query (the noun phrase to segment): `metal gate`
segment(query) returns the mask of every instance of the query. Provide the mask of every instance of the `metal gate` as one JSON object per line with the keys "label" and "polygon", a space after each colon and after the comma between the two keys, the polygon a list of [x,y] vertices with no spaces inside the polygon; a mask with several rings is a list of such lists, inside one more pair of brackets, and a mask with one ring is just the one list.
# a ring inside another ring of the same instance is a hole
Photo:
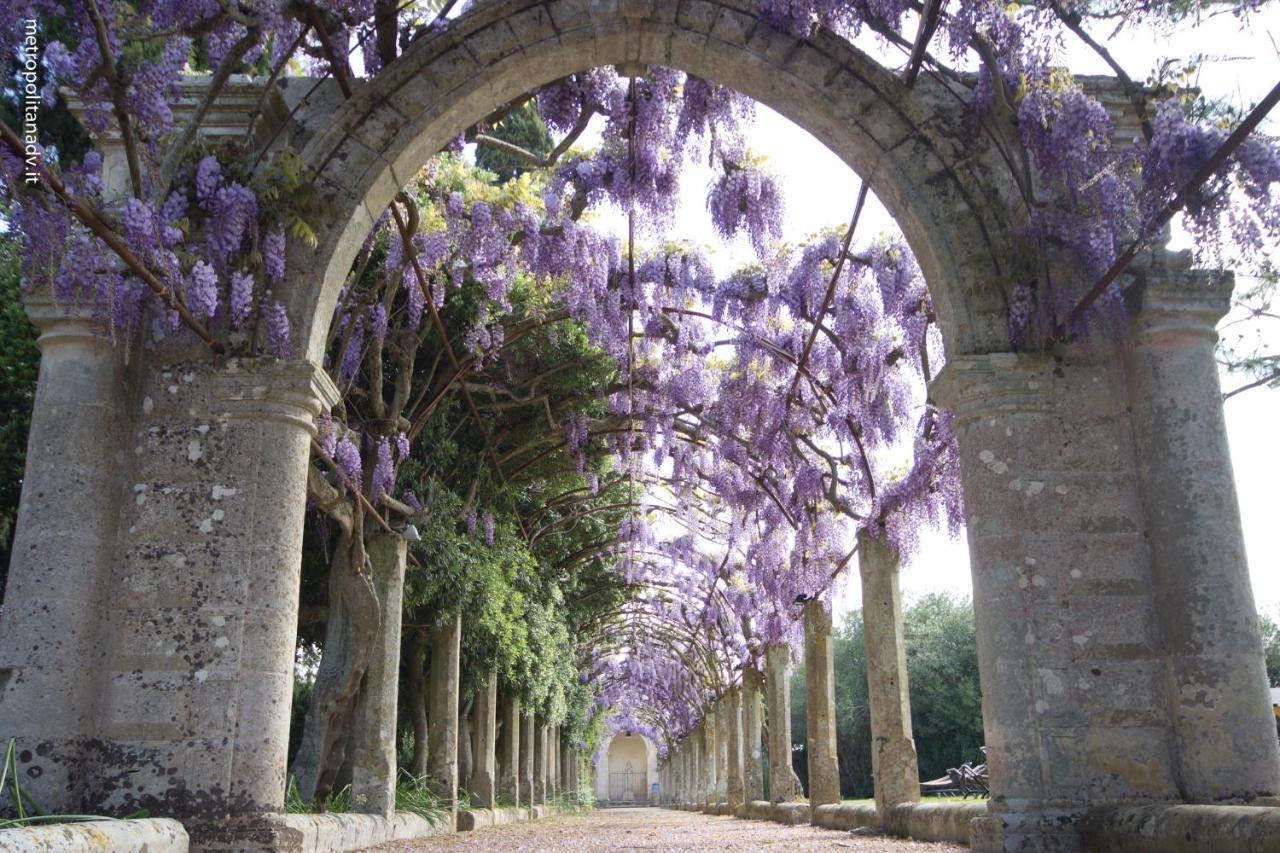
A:
{"label": "metal gate", "polygon": [[647,770],[633,770],[629,762],[624,770],[609,773],[609,802],[614,803],[643,803],[647,801]]}

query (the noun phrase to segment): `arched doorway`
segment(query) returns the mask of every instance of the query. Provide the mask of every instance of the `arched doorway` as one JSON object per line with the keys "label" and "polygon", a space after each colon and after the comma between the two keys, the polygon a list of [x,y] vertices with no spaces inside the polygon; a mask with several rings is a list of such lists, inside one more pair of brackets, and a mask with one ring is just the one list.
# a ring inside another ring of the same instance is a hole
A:
{"label": "arched doorway", "polygon": [[656,775],[650,773],[655,757],[655,749],[647,739],[639,735],[624,733],[614,736],[603,756],[598,772],[597,799],[600,804],[613,807],[640,806],[649,804],[651,780],[656,780]]}

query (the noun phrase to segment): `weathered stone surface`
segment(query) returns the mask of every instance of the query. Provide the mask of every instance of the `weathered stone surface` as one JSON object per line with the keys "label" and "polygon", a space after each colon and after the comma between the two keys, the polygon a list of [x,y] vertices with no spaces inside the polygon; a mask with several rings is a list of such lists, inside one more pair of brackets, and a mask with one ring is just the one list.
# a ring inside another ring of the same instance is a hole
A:
{"label": "weathered stone surface", "polygon": [[802,794],[801,787],[792,765],[792,748],[790,686],[790,648],[785,645],[773,645],[766,648],[766,688],[768,723],[768,750],[770,766],[770,799],[774,802],[789,802]]}
{"label": "weathered stone surface", "polygon": [[469,787],[476,805],[485,809],[492,809],[496,802],[497,763],[496,744],[497,712],[497,675],[490,672],[485,683],[475,698],[475,753],[473,757],[473,767]]}
{"label": "weathered stone surface", "polygon": [[453,833],[452,820],[435,824],[414,813],[397,812],[388,817],[364,814],[280,814],[268,816],[261,821],[266,826],[263,843],[253,846],[238,844],[216,848],[236,851],[265,849],[282,853],[337,853],[366,850],[386,842],[428,838]]}
{"label": "weathered stone surface", "polygon": [[0,849],[9,853],[95,853],[99,851],[112,851],[116,853],[187,853],[189,846],[188,835],[181,823],[175,820],[155,818],[125,821],[92,821],[13,829],[0,830]]}
{"label": "weathered stone surface", "polygon": [[1096,809],[1086,819],[1084,829],[1086,847],[1092,853],[1128,853],[1141,850],[1145,853],[1264,853],[1280,849],[1280,808],[1216,805],[1150,805],[1146,806],[1118,806]]}
{"label": "weathered stone surface", "polygon": [[41,361],[26,454],[26,463],[0,628],[0,733],[15,738],[24,788],[44,807],[55,812],[81,812],[83,763],[96,729],[97,676],[103,663],[99,618],[113,563],[119,502],[133,497],[123,484],[128,415],[125,360],[102,322],[93,318],[89,308],[71,310],[55,304],[48,291],[25,296],[27,313],[40,332]]}
{"label": "weathered stone surface", "polygon": [[499,826],[529,820],[534,817],[528,809],[513,807],[493,809],[467,809],[459,811],[458,815],[457,832],[464,832],[471,831],[482,827]]}
{"label": "weathered stone surface", "polygon": [[840,801],[839,778],[836,750],[836,739],[832,616],[821,601],[814,599],[804,604],[805,668],[808,776],[809,787],[808,794],[811,822],[815,819],[817,806]]}
{"label": "weathered stone surface", "polygon": [[522,804],[530,808],[536,803],[535,769],[535,748],[536,726],[534,713],[529,711],[523,713],[520,731],[520,749],[519,760],[520,790],[523,798]]}
{"label": "weathered stone surface", "polygon": [[709,710],[704,717],[701,728],[703,737],[702,763],[703,767],[704,790],[702,802],[709,804],[719,803],[719,783],[718,776],[720,764],[720,758],[718,722],[718,716],[714,710]]}
{"label": "weathered stone surface", "polygon": [[1167,800],[1177,798],[1160,632],[1155,618],[1150,565],[1123,380],[1116,361],[1104,354],[1064,354],[1060,357],[1002,354],[952,357],[932,389],[935,399],[953,410],[962,464],[991,792],[990,813],[974,830],[974,847],[983,850],[1081,850],[1079,824],[1087,804],[1101,800]]}
{"label": "weathered stone surface", "polygon": [[786,802],[778,803],[767,801],[752,801],[744,807],[749,818],[759,820],[768,820],[785,824],[796,825],[810,822],[810,810],[807,804],[799,802]]}
{"label": "weathered stone surface", "polygon": [[[667,65],[722,82],[777,109],[823,141],[868,179],[905,231],[930,283],[948,348],[957,353],[1005,345],[1005,323],[998,288],[990,288],[993,271],[1008,277],[1016,238],[1009,214],[1015,191],[995,153],[966,129],[962,104],[925,78],[909,91],[897,77],[842,40],[821,32],[807,41],[757,25],[758,7],[750,0],[685,3],[597,3],[585,0],[496,0],[457,18],[446,36],[416,40],[395,65],[336,112],[304,113],[303,124],[318,129],[303,149],[303,158],[341,189],[318,228],[321,249],[311,258],[299,254],[288,306],[312,356],[318,358],[336,293],[366,231],[368,211],[381,211],[399,185],[460,130],[532,88],[583,68],[605,65]],[[972,298],[978,291],[995,291],[991,300]]]}
{"label": "weathered stone surface", "polygon": [[504,800],[517,805],[521,802],[521,780],[520,763],[522,732],[521,721],[521,701],[519,696],[505,693],[500,695],[499,712],[502,726],[498,744],[499,766],[498,796]]}
{"label": "weathered stone surface", "polygon": [[533,797],[534,803],[539,805],[546,804],[549,791],[548,786],[548,764],[549,726],[540,720],[535,725],[533,763],[534,772],[533,785]]}
{"label": "weathered stone surface", "polygon": [[428,763],[427,784],[440,802],[449,811],[449,827],[456,826],[458,774],[458,724],[461,615],[452,615],[430,630],[431,665],[428,689]]}
{"label": "weathered stone surface", "polygon": [[727,761],[726,801],[733,815],[744,805],[744,794],[742,738],[742,694],[740,688],[735,687],[728,692],[722,701],[722,707],[726,715]]}
{"label": "weathered stone surface", "polygon": [[752,667],[748,667],[743,674],[742,696],[743,712],[743,769],[744,803],[764,799],[763,774],[763,755],[762,732],[763,710],[762,700],[763,690],[763,679],[758,671]]}
{"label": "weathered stone surface", "polygon": [[377,643],[372,653],[358,700],[351,743],[352,755],[351,811],[392,817],[395,810],[397,702],[398,696],[402,598],[408,544],[400,535],[374,534],[366,537],[366,551],[383,620]]}
{"label": "weathered stone surface", "polygon": [[1180,256],[1163,252],[1141,275],[1140,286],[1132,291],[1135,314],[1129,376],[1133,407],[1133,423],[1148,542],[1151,550],[1156,614],[1168,658],[1166,690],[1176,742],[1176,772],[1180,792],[1189,801],[1274,804],[1280,789],[1280,759],[1242,533],[1226,433],[1215,353],[1215,325],[1230,308],[1231,278],[1189,270],[1190,252]]}
{"label": "weathered stone surface", "polygon": [[98,705],[99,727],[84,804],[94,813],[119,813],[145,808],[154,814],[194,819],[254,815],[282,808],[293,673],[306,475],[315,417],[338,396],[326,374],[311,365],[266,358],[181,361],[159,364],[160,353],[153,350],[138,368],[143,375],[134,393],[128,488],[132,498],[122,503],[112,578],[100,618],[105,639]]}
{"label": "weathered stone surface", "polygon": [[862,607],[870,709],[871,747],[876,808],[882,819],[896,805],[920,801],[920,792],[916,752],[913,739],[898,563],[897,558],[884,543],[864,533],[859,535],[859,562],[862,590]]}

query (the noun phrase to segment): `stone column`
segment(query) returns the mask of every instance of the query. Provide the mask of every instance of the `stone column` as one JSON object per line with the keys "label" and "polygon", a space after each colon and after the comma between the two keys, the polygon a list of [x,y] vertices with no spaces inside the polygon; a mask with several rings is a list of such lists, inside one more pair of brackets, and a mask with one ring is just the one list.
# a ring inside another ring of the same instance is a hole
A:
{"label": "stone column", "polygon": [[705,719],[691,732],[692,746],[693,772],[691,778],[691,805],[695,807],[705,804],[706,800],[706,779],[707,771],[706,766]]}
{"label": "stone column", "polygon": [[989,816],[973,822],[973,850],[1081,850],[1080,823],[1087,808],[1109,801],[1165,801],[1177,798],[1162,639],[1155,615],[1149,539],[1145,534],[1122,359],[1106,354],[1063,349],[1056,356],[1008,353],[952,356],[931,389],[932,398],[953,411],[962,469],[991,794]]}
{"label": "stone column", "polygon": [[560,791],[559,773],[558,727],[549,725],[547,729],[547,795],[549,800],[554,802],[558,796]]}
{"label": "stone column", "polygon": [[399,535],[379,533],[366,536],[366,548],[374,586],[382,616],[380,632],[367,669],[357,706],[352,735],[352,776],[350,805],[352,811],[389,817],[395,812],[396,758],[396,739],[402,600],[408,543]]}
{"label": "stone column", "polygon": [[535,768],[535,758],[536,748],[535,744],[536,730],[535,716],[532,711],[524,711],[521,722],[520,733],[519,772],[519,789],[524,798],[523,804],[530,808],[536,803]]}
{"label": "stone column", "polygon": [[534,774],[533,787],[535,804],[545,804],[547,800],[548,789],[547,766],[548,726],[542,722],[538,722],[535,727],[534,750]]}
{"label": "stone column", "polygon": [[913,739],[903,620],[897,557],[881,541],[863,531],[859,535],[859,562],[862,590],[862,606],[870,711],[872,765],[877,816],[883,826],[890,809],[899,804],[920,801],[920,791],[916,750]]}
{"label": "stone column", "polygon": [[458,775],[458,725],[459,703],[461,614],[455,614],[430,630],[429,640],[431,656],[428,690],[428,760],[427,785],[450,814],[451,825],[456,828]]}
{"label": "stone column", "polygon": [[700,729],[695,727],[686,734],[686,739],[688,754],[688,773],[686,785],[687,792],[686,800],[691,806],[695,806],[698,801],[699,796],[701,768],[699,758],[701,736]]}
{"label": "stone column", "polygon": [[806,706],[807,743],[809,788],[808,795],[812,823],[818,806],[840,801],[839,777],[837,761],[833,658],[832,617],[821,600],[810,600],[804,606]]}
{"label": "stone column", "polygon": [[502,728],[499,746],[500,752],[500,768],[498,794],[503,800],[518,806],[520,802],[521,760],[521,701],[518,695],[511,694],[502,694],[500,705]]}
{"label": "stone column", "polygon": [[685,754],[685,760],[682,785],[682,801],[687,804],[691,804],[695,801],[697,773],[698,773],[697,759],[696,730],[687,733],[682,747]]}
{"label": "stone column", "polygon": [[719,763],[720,757],[717,716],[713,705],[704,718],[703,731],[705,742],[704,756],[706,789],[705,794],[705,801],[708,805],[717,804],[719,800]]}
{"label": "stone column", "polygon": [[794,800],[802,794],[801,787],[793,766],[792,757],[791,709],[790,696],[790,647],[784,644],[766,646],[766,676],[765,681],[768,719],[770,772],[770,794],[772,802],[786,802]]}
{"label": "stone column", "polygon": [[1134,431],[1148,542],[1152,552],[1156,612],[1168,660],[1166,693],[1175,734],[1179,790],[1191,802],[1249,802],[1280,794],[1280,760],[1228,446],[1215,353],[1215,325],[1230,308],[1231,277],[1188,269],[1191,254],[1162,253],[1134,292],[1136,312],[1130,370]]}
{"label": "stone column", "polygon": [[742,716],[741,711],[742,695],[741,688],[733,687],[724,699],[724,707],[727,713],[727,766],[726,799],[731,812],[735,815],[744,804],[744,790],[742,748]]}
{"label": "stone column", "polygon": [[726,694],[717,701],[716,721],[717,763],[717,802],[721,804],[727,804],[728,800],[729,769],[730,755],[730,709]]}
{"label": "stone column", "polygon": [[128,399],[123,349],[115,346],[107,329],[87,308],[56,305],[47,290],[24,296],[27,314],[38,328],[41,356],[26,455],[26,464],[0,625],[0,734],[17,739],[18,766],[23,789],[51,813],[84,812],[80,787],[88,745],[96,738],[97,689],[104,653],[99,633],[104,593],[112,571],[120,503],[134,498],[123,473],[128,430]]}
{"label": "stone column", "polygon": [[475,699],[475,748],[472,760],[473,767],[469,786],[475,800],[474,805],[483,808],[493,808],[495,804],[497,772],[496,741],[497,707],[497,673],[490,673]]}
{"label": "stone column", "polygon": [[743,672],[742,698],[743,710],[743,772],[744,798],[746,804],[764,799],[762,752],[762,719],[763,713],[762,700],[763,680],[758,670],[749,666]]}
{"label": "stone column", "polygon": [[310,364],[255,357],[157,363],[159,349],[140,356],[127,480],[132,499],[121,502],[112,580],[102,610],[105,658],[100,678],[98,759],[91,774],[95,784],[85,803],[92,813],[120,813],[146,807],[153,813],[186,819],[201,844],[250,829],[240,820],[282,809],[296,642],[298,595],[308,462],[315,417],[338,396],[326,374]]}
{"label": "stone column", "polygon": [[561,784],[564,793],[571,796],[577,793],[573,788],[573,750],[568,744],[568,740],[561,735],[561,760],[558,761],[561,768]]}

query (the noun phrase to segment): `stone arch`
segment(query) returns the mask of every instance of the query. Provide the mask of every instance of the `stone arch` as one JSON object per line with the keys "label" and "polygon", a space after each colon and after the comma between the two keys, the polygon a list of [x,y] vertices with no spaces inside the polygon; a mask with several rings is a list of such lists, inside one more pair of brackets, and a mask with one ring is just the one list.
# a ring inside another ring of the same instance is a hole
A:
{"label": "stone arch", "polygon": [[658,781],[657,768],[657,747],[647,736],[621,731],[612,736],[608,745],[602,753],[602,761],[597,773],[596,796],[598,801],[616,805],[624,804],[643,805],[649,801],[650,786]]}
{"label": "stone arch", "polygon": [[964,104],[935,81],[922,78],[914,90],[844,40],[822,30],[806,41],[760,24],[754,0],[687,0],[677,3],[625,0],[489,0],[460,16],[447,30],[423,38],[347,102],[302,118],[319,129],[305,144],[302,157],[318,177],[328,214],[317,224],[318,250],[298,249],[291,258],[290,315],[310,361],[319,361],[339,289],[352,260],[376,219],[428,158],[464,129],[500,105],[567,74],[606,64],[664,64],[725,84],[780,112],[813,134],[864,177],[900,225],[920,263],[935,302],[949,353],[980,352],[1007,349],[1001,282],[1012,277],[1011,184],[992,157],[974,155],[989,148],[974,132]]}

